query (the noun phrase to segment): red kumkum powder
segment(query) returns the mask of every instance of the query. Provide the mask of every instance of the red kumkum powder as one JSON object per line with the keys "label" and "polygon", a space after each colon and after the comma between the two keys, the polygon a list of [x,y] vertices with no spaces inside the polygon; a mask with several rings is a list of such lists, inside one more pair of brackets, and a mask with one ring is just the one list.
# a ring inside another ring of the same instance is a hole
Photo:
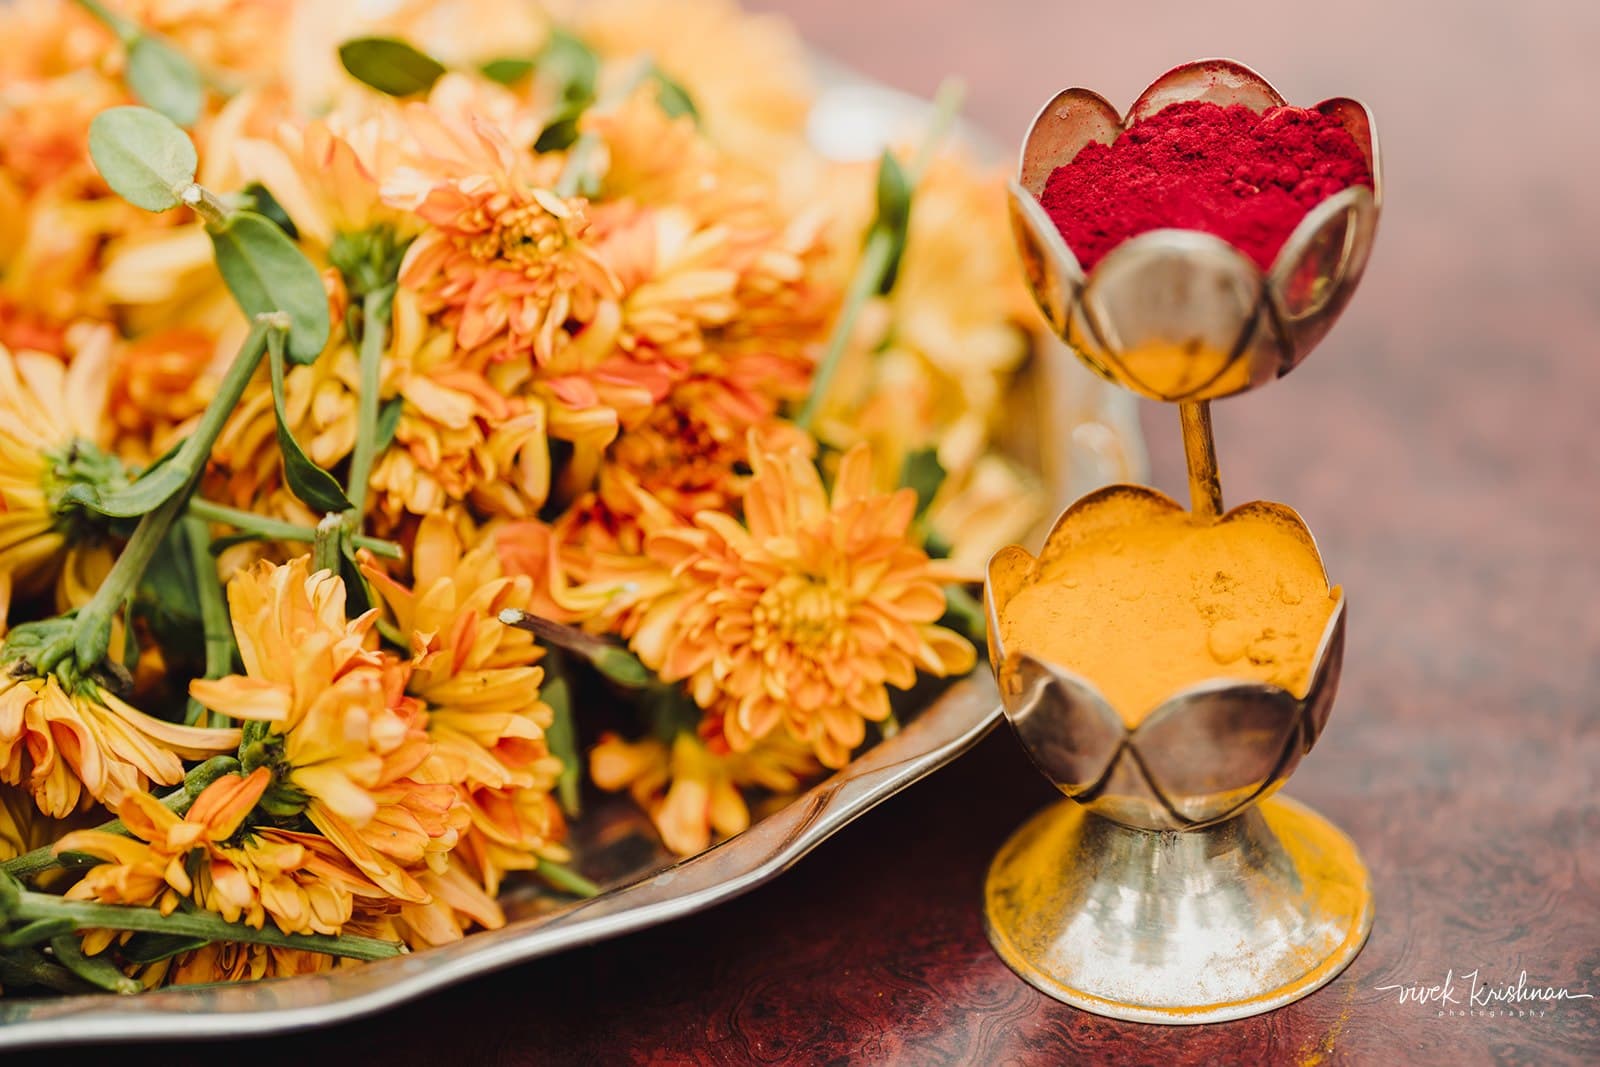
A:
{"label": "red kumkum powder", "polygon": [[1245,107],[1191,101],[1172,104],[1127,129],[1111,144],[1091,143],[1049,176],[1041,202],[1087,273],[1112,249],[1131,237],[1160,227],[1205,231],[1226,240],[1266,270],[1301,219],[1320,201],[1354,184],[1372,186],[1370,167],[1355,140],[1335,119],[1312,110],[1283,106],[1259,114]]}

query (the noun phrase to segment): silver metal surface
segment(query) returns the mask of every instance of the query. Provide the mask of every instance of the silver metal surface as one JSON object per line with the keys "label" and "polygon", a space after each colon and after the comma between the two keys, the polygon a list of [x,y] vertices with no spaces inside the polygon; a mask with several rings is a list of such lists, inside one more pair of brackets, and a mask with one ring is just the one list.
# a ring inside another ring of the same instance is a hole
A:
{"label": "silver metal surface", "polygon": [[1065,800],[1039,813],[1009,840],[993,863],[986,884],[986,925],[997,951],[1022,977],[1052,997],[1093,1012],[1131,1021],[1171,1024],[1215,1023],[1262,1013],[1305,996],[1335,977],[1358,954],[1370,931],[1373,913],[1368,873],[1348,839],[1323,818],[1290,800],[1276,798],[1206,830],[1158,833],[1129,829]]}
{"label": "silver metal surface", "polygon": [[31,1000],[0,1000],[0,1048],[137,1038],[233,1037],[323,1025],[371,1013],[470,977],[689,914],[737,896],[777,876],[849,821],[960,755],[978,741],[1000,718],[998,695],[989,677],[976,674],[952,686],[900,733],[874,747],[839,772],[741,834],[694,857],[592,899],[471,936],[452,945],[330,973],[264,982],[164,990],[134,997],[80,996]]}
{"label": "silver metal surface", "polygon": [[1148,397],[1173,402],[1216,399],[1254,388],[1290,372],[1328,331],[1349,300],[1367,264],[1381,207],[1382,175],[1374,119],[1364,104],[1345,98],[1329,99],[1315,108],[1338,119],[1367,157],[1374,187],[1351,186],[1322,202],[1299,223],[1267,272],[1221,238],[1197,231],[1160,228],[1118,244],[1087,274],[1039,202],[1050,174],[1090,142],[1109,143],[1131,124],[1174,102],[1199,99],[1261,111],[1286,103],[1273,87],[1248,68],[1228,60],[1206,60],[1178,67],[1150,85],[1123,119],[1100,95],[1084,89],[1065,89],[1041,109],[1024,142],[1017,179],[1010,187],[1011,215],[1026,273],[1037,302],[1051,326],[1095,373]]}

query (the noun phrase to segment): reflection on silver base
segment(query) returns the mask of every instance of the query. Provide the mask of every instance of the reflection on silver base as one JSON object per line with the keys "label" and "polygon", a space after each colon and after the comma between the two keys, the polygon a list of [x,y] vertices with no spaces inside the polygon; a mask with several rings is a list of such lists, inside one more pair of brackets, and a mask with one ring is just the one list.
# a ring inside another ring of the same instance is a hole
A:
{"label": "reflection on silver base", "polygon": [[985,918],[990,940],[1003,959],[1024,979],[1058,1000],[1097,1014],[1132,1021],[1172,1024],[1210,1023],[1256,1015],[1299,999],[1331,980],[1358,954],[1371,929],[1373,910],[1368,874],[1354,846],[1344,834],[1312,810],[1285,798],[1272,798],[1213,828],[1180,832],[1134,830],[1089,813],[1075,801],[1061,801],[1032,818],[1006,842],[991,865],[985,889]]}

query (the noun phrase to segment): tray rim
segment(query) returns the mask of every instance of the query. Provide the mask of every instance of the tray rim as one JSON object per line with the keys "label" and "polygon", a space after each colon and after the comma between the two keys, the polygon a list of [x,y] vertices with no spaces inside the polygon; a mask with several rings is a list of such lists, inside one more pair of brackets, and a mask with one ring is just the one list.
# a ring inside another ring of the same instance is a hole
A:
{"label": "tray rim", "polygon": [[998,692],[988,671],[975,671],[947,688],[914,722],[748,830],[669,867],[585,901],[444,946],[346,970],[259,982],[172,988],[129,997],[90,995],[0,1002],[0,1050],[124,1040],[196,1039],[284,1033],[329,1025],[368,1016],[470,978],[686,915],[736,897],[774,879],[846,824],[974,747],[1002,718]]}

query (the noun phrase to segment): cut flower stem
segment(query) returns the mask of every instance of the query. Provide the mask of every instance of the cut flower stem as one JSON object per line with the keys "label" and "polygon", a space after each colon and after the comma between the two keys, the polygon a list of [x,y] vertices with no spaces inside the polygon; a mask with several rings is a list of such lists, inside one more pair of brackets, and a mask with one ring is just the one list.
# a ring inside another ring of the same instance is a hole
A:
{"label": "cut flower stem", "polygon": [[[188,505],[188,515],[205,521],[231,526],[241,531],[274,540],[309,544],[315,541],[316,529],[277,519],[200,498],[192,498]],[[363,548],[382,558],[398,560],[404,557],[401,545],[393,541],[362,535],[354,535],[351,540],[356,547]]]}
{"label": "cut flower stem", "polygon": [[258,321],[253,326],[195,430],[168,462],[186,473],[183,485],[155,509],[145,514],[92,599],[78,614],[73,628],[75,657],[80,673],[92,669],[106,654],[113,619],[135,589],[173,522],[185,510],[214,444],[228,417],[232,414],[266,351],[267,325]]}
{"label": "cut flower stem", "polygon": [[15,919],[30,920],[66,918],[72,921],[77,929],[107,929],[203,938],[209,941],[255,944],[302,950],[369,961],[397,956],[404,950],[399,943],[354,935],[285,934],[272,925],[259,929],[228,921],[213,913],[181,911],[166,915],[153,908],[80,901],[28,890],[19,890],[10,916]]}
{"label": "cut flower stem", "polygon": [[[809,429],[817,416],[842,359],[861,313],[869,300],[881,290],[895,259],[901,240],[890,229],[874,223],[844,297],[844,302],[814,374],[811,390],[794,423],[803,429]],[[905,174],[914,199],[916,188],[958,112],[965,90],[959,81],[947,80],[939,87],[928,128]]]}

